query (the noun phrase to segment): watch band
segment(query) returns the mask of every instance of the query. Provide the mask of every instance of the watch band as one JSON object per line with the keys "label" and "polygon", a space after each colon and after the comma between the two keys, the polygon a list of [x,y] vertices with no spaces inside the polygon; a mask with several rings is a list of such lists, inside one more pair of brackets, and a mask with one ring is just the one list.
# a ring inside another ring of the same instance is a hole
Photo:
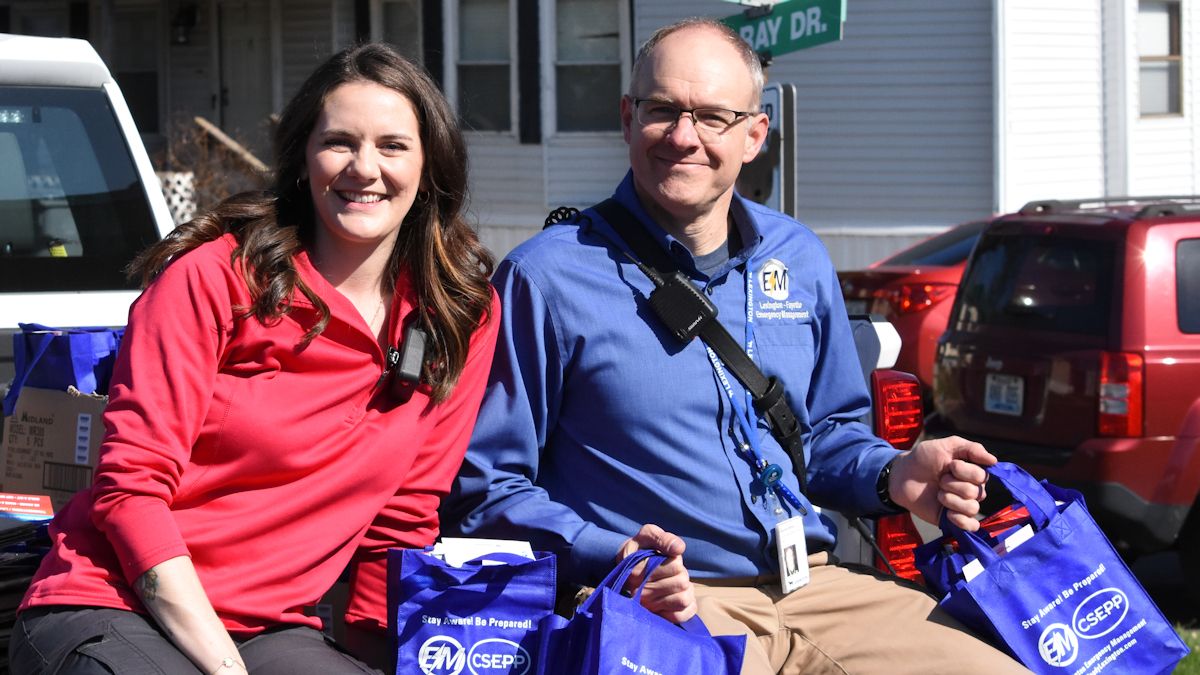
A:
{"label": "watch band", "polygon": [[896,512],[903,512],[905,509],[894,502],[890,494],[890,477],[892,470],[894,464],[899,455],[888,461],[879,473],[876,484],[876,493],[879,500],[887,509]]}

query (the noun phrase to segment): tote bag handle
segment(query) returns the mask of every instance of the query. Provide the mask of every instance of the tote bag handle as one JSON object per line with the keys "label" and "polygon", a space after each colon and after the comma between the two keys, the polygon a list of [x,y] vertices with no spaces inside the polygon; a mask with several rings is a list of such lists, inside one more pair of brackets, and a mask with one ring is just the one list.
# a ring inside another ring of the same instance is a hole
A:
{"label": "tote bag handle", "polygon": [[6,417],[13,413],[18,395],[36,365],[48,350],[56,334],[55,329],[36,324],[23,324],[18,324],[22,332],[14,336],[14,340],[27,340],[31,337],[37,336],[36,345],[33,350],[33,354],[27,360],[26,349],[14,349],[14,359],[15,377],[3,401],[3,413]]}
{"label": "tote bag handle", "polygon": [[[639,602],[645,585],[653,573],[667,558],[654,550],[640,549],[622,559],[597,587],[596,592],[591,594],[581,605],[579,611],[585,613],[589,613],[593,602],[600,595],[599,590],[603,587],[620,594],[636,566],[645,560],[647,565],[641,582],[631,595],[632,602]],[[710,636],[710,632],[698,615],[676,625],[690,633],[703,636]]]}
{"label": "tote bag handle", "polygon": [[[999,462],[995,465],[986,469],[990,475],[998,480],[1012,495],[1014,499],[1026,507],[1036,531],[1044,529],[1057,511],[1055,499],[1042,484],[1017,465],[1007,462]],[[997,561],[1000,557],[978,533],[965,531],[949,521],[944,508],[938,521],[942,532],[953,537],[965,551],[978,558],[985,567]]]}

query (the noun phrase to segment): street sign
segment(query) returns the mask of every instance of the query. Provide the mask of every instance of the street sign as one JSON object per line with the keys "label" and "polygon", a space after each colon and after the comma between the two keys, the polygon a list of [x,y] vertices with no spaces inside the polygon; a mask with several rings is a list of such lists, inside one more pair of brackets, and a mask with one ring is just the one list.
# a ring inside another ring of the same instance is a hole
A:
{"label": "street sign", "polygon": [[826,43],[841,40],[845,14],[845,0],[790,0],[775,5],[768,10],[754,9],[724,18],[723,22],[732,28],[757,52],[766,52],[772,57]]}

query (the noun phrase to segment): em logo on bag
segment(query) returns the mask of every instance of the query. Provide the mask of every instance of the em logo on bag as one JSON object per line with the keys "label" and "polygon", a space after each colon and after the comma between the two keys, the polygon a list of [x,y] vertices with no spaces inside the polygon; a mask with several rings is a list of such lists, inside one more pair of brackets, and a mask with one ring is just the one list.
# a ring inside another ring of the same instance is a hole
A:
{"label": "em logo on bag", "polygon": [[443,635],[435,635],[424,642],[418,652],[418,664],[422,672],[426,675],[460,675],[465,665],[466,659],[466,653],[461,644],[453,638]]}
{"label": "em logo on bag", "polygon": [[1040,636],[1038,645],[1039,653],[1043,660],[1052,666],[1064,667],[1073,663],[1079,655],[1078,640],[1075,633],[1070,626],[1060,623],[1053,623],[1048,626]]}

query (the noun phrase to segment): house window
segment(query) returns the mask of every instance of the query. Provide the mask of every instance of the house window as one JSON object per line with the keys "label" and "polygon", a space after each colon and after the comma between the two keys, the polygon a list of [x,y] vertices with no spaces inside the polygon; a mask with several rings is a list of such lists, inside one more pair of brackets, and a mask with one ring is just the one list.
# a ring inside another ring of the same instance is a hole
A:
{"label": "house window", "polygon": [[1142,0],[1139,5],[1138,30],[1140,109],[1142,116],[1165,115],[1176,115],[1182,112],[1182,77],[1180,6],[1179,0]]}
{"label": "house window", "polygon": [[377,0],[377,9],[373,6],[371,11],[378,12],[376,20],[372,20],[371,25],[380,27],[380,34],[372,37],[388,42],[402,54],[418,64],[424,61],[422,30],[422,0]]}
{"label": "house window", "polygon": [[466,128],[474,130],[512,131],[512,84],[511,25],[509,0],[461,0],[458,5],[457,90],[458,109]]}
{"label": "house window", "polygon": [[621,95],[622,54],[619,4],[611,0],[558,0],[555,4],[555,53],[556,125],[558,131],[607,131],[620,129],[618,101]]}

